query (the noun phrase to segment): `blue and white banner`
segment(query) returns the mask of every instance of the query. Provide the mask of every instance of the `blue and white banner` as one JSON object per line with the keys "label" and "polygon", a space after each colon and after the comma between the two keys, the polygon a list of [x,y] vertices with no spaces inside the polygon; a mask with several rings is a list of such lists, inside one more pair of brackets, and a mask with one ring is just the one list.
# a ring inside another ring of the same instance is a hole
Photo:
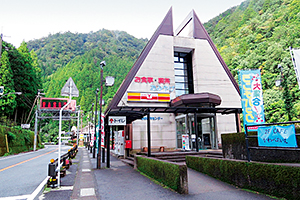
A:
{"label": "blue and white banner", "polygon": [[[244,126],[245,128],[245,124],[250,125],[262,124],[265,123],[264,111],[263,98],[262,92],[261,75],[260,70],[240,70],[239,72],[240,88],[242,103],[243,112]],[[257,130],[257,126],[253,126],[255,127],[248,127],[248,131],[255,131]]]}
{"label": "blue and white banner", "polygon": [[258,144],[259,146],[270,147],[297,147],[296,137],[295,132],[295,127],[294,125],[290,125],[288,126],[278,126],[258,127]]}

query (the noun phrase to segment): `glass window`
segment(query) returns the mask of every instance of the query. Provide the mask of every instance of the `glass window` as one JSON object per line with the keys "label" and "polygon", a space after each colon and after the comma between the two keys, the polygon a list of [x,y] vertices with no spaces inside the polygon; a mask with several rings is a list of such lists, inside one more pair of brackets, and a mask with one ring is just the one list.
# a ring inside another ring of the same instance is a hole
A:
{"label": "glass window", "polygon": [[192,94],[194,93],[192,65],[192,57],[191,53],[188,53],[174,52],[174,61],[175,81],[175,88],[176,96],[179,96],[183,94]]}

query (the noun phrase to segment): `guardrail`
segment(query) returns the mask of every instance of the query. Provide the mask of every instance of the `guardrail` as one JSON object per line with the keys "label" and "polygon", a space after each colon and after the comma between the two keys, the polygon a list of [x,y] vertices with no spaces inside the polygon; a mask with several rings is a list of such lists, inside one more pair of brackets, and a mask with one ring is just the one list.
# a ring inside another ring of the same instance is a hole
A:
{"label": "guardrail", "polygon": [[60,164],[58,164],[58,158],[54,159],[51,159],[49,164],[48,165],[48,174],[49,178],[47,184],[48,187],[53,187],[51,188],[57,187],[57,179],[56,177],[58,172],[61,167],[63,168],[60,172],[61,177],[64,177],[66,174],[66,169],[68,169],[72,164],[72,160],[68,160],[75,158],[76,155],[78,151],[77,146],[77,145],[67,151],[69,152],[64,154],[61,157]]}

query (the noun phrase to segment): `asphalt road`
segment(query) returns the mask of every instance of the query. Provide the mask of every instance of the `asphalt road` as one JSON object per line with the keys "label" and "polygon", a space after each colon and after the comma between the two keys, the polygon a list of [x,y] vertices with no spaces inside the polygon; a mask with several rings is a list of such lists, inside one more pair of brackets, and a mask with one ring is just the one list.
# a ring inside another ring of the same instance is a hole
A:
{"label": "asphalt road", "polygon": [[[48,145],[44,147],[46,148],[33,152],[23,153],[16,155],[9,156],[0,158],[0,199],[8,199],[4,197],[24,199],[28,198],[45,179],[48,175],[48,164],[52,158],[55,159],[58,157],[58,145]],[[68,146],[62,146],[61,151],[61,155],[67,152],[72,147]]]}

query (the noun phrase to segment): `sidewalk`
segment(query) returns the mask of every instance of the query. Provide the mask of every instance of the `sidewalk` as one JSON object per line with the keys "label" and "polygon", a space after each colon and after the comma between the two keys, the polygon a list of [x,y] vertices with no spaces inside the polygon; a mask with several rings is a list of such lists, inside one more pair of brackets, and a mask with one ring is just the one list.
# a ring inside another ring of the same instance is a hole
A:
{"label": "sidewalk", "polygon": [[155,183],[135,170],[130,166],[122,162],[121,160],[111,156],[111,167],[106,169],[106,163],[102,163],[102,169],[96,169],[96,158],[92,158],[92,154],[84,147],[80,148],[76,157],[73,161],[73,164],[68,171],[66,177],[62,177],[61,189],[54,189],[49,192],[42,195],[38,199],[49,199],[53,200],[60,199],[87,199],[116,200],[114,199],[131,200],[141,200],[145,199],[150,200],[175,200],[184,199],[211,200],[215,199],[230,200],[244,200],[267,199],[272,199],[265,195],[248,192],[190,169],[188,169],[188,174],[189,194],[185,195],[182,195],[163,187],[160,185]]}
{"label": "sidewalk", "polygon": [[[215,179],[190,169],[188,169],[188,173],[189,195],[182,195],[161,186],[155,183],[148,178],[142,175],[127,164],[124,164],[121,160],[111,156],[111,168],[109,168],[98,170],[93,170],[97,184],[98,198],[102,200],[113,200],[117,199],[128,200],[138,200],[143,199],[152,200],[173,200],[182,199],[213,200],[217,199],[228,200],[244,200],[267,199],[272,199],[264,195],[249,192],[236,188],[236,187]],[[92,167],[96,168],[96,159],[91,159]]]}

